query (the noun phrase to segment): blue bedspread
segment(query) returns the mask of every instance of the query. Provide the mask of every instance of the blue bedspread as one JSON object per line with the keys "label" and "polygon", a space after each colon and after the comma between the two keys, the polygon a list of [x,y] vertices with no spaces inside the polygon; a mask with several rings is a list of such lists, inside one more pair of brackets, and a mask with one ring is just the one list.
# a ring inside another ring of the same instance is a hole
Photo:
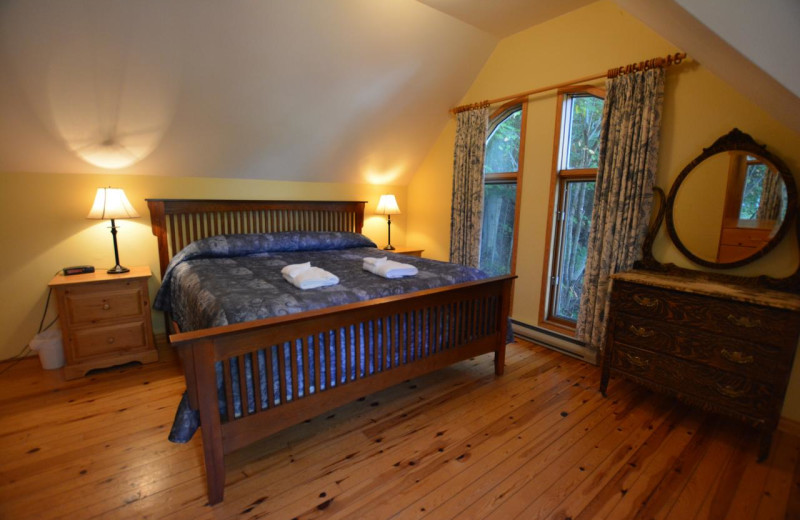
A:
{"label": "blue bedspread", "polygon": [[[170,312],[183,331],[188,331],[266,318],[406,293],[486,278],[483,272],[474,268],[432,260],[393,254],[376,248],[374,243],[362,235],[352,233],[289,232],[285,233],[216,236],[193,242],[172,259],[154,302],[154,308]],[[341,280],[337,285],[301,291],[283,279],[280,271],[285,265],[308,262],[334,274]],[[384,256],[416,266],[420,272],[415,276],[397,279],[386,279],[362,269],[363,258]],[[170,435],[172,442],[187,442],[199,424],[196,412],[190,409],[184,396]],[[221,369],[217,367],[220,389],[222,380]],[[220,399],[220,406],[225,407],[224,399]]]}
{"label": "blue bedspread", "polygon": [[[170,312],[183,331],[188,331],[250,321],[428,289],[485,278],[484,272],[471,267],[390,253],[376,248],[374,243],[362,235],[353,233],[289,232],[285,233],[217,236],[194,242],[174,257],[166,272],[154,304],[156,309]],[[283,279],[280,271],[285,265],[308,262],[334,274],[341,280],[337,285],[301,291]],[[385,257],[416,266],[419,271],[418,275],[397,279],[386,279],[361,269],[365,257]]]}

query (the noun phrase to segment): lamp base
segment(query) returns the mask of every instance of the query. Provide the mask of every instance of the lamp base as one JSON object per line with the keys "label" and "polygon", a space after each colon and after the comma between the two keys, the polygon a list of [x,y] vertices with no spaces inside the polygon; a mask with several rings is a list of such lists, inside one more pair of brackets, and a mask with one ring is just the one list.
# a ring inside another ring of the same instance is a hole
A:
{"label": "lamp base", "polygon": [[396,248],[390,244],[389,244],[383,248],[383,250],[387,250],[392,251],[390,250],[395,250]]}
{"label": "lamp base", "polygon": [[131,271],[129,269],[118,264],[112,268],[107,271],[108,274],[123,274]]}

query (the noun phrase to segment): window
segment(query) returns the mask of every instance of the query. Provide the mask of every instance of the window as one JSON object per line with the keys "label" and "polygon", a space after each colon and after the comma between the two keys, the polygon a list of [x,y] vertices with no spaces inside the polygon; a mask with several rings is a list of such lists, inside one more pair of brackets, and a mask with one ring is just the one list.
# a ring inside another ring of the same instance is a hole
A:
{"label": "window", "polygon": [[560,91],[557,102],[560,109],[557,114],[550,206],[553,210],[548,217],[549,242],[545,254],[545,266],[540,309],[540,325],[573,335],[577,319],[583,284],[598,162],[598,151],[602,117],[604,91],[597,87],[571,87]]}
{"label": "window", "polygon": [[492,276],[514,273],[515,268],[516,246],[516,234],[524,148],[526,113],[526,102],[515,101],[498,109],[490,118],[484,161],[484,201],[481,237],[480,268]]}
{"label": "window", "polygon": [[[788,196],[785,185],[779,180],[779,174],[768,166],[764,161],[759,158],[747,155],[744,165],[745,169],[744,184],[741,195],[741,202],[738,219],[743,220],[758,220],[762,218],[769,220],[783,221],[788,203]],[[779,187],[777,191],[768,189],[777,182]],[[770,204],[770,193],[774,198]],[[767,194],[765,200],[765,190]]]}

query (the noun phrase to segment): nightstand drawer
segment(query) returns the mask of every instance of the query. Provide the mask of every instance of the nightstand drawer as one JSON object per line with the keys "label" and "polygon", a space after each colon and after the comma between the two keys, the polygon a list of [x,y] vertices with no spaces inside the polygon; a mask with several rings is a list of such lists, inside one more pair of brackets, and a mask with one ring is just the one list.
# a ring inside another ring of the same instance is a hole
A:
{"label": "nightstand drawer", "polygon": [[134,318],[143,315],[143,293],[137,283],[133,285],[115,290],[111,290],[93,287],[85,287],[66,290],[67,318],[71,324],[79,325],[117,319]]}
{"label": "nightstand drawer", "polygon": [[71,340],[73,348],[77,358],[82,359],[106,354],[112,352],[116,353],[128,350],[148,347],[146,335],[145,321],[131,323],[77,330],[73,332]]}

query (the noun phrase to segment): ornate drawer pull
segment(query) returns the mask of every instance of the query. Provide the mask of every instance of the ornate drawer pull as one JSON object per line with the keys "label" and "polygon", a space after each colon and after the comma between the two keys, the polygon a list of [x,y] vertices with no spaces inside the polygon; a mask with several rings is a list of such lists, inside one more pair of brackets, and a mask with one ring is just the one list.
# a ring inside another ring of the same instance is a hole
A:
{"label": "ornate drawer pull", "polygon": [[718,383],[716,385],[716,390],[721,394],[727,397],[734,398],[738,398],[748,393],[744,390],[737,390],[733,387],[729,385],[722,385]]}
{"label": "ornate drawer pull", "polygon": [[729,314],[727,318],[730,322],[737,326],[741,327],[750,328],[761,327],[761,319],[752,319],[745,316],[739,317]]}
{"label": "ornate drawer pull", "polygon": [[647,368],[649,365],[649,360],[624,352],[624,355],[631,364],[637,367],[643,368]]}
{"label": "ornate drawer pull", "polygon": [[629,330],[635,335],[639,337],[645,338],[652,337],[656,332],[652,330],[648,330],[643,327],[637,327],[633,325],[629,325]]}
{"label": "ornate drawer pull", "polygon": [[642,306],[651,308],[658,305],[658,300],[656,299],[638,295],[639,294],[634,294],[633,298],[636,303]]}
{"label": "ornate drawer pull", "polygon": [[723,358],[731,362],[739,364],[750,364],[754,362],[754,357],[750,355],[743,354],[742,352],[736,351],[731,352],[723,348],[720,352]]}

